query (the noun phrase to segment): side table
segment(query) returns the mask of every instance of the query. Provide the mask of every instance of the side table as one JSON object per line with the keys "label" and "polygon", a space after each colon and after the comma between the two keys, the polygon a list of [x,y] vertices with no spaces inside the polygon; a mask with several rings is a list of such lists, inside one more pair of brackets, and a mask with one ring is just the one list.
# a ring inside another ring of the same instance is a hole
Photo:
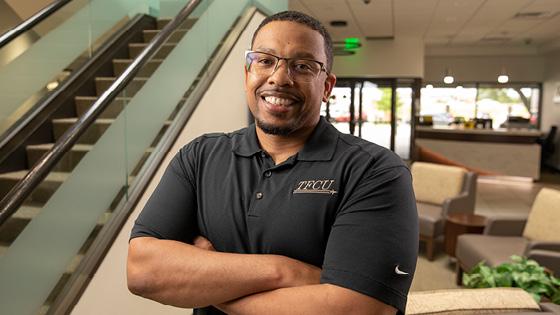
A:
{"label": "side table", "polygon": [[469,233],[472,234],[481,234],[486,226],[487,220],[486,216],[477,215],[470,213],[457,213],[455,214],[450,214],[446,216],[445,229],[445,242],[444,240],[445,252],[451,257],[455,257],[456,241],[458,235]]}

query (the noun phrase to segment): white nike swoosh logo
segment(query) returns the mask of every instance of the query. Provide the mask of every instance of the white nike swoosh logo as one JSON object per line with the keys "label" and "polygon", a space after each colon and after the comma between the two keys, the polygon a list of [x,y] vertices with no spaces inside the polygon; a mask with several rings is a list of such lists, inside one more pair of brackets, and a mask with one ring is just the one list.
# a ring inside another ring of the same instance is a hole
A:
{"label": "white nike swoosh logo", "polygon": [[395,273],[401,275],[408,275],[409,273],[401,271],[399,268],[398,264],[395,268]]}

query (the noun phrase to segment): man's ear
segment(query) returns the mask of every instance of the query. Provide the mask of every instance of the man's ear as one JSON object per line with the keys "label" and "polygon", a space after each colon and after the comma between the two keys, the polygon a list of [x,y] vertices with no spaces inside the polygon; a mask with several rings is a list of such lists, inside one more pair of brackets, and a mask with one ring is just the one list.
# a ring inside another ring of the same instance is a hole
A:
{"label": "man's ear", "polygon": [[323,98],[323,102],[328,102],[328,101],[336,82],[336,76],[332,73],[328,75],[325,81],[325,86]]}

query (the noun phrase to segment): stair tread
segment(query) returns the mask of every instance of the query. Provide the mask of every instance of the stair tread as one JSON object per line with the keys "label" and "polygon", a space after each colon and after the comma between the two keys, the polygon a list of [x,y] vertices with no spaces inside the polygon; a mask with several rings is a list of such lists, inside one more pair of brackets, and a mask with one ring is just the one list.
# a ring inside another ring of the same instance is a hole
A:
{"label": "stair tread", "polygon": [[[132,59],[128,58],[130,59],[113,59],[113,62],[132,62],[136,59]],[[147,62],[160,62],[160,63],[164,61],[164,59],[154,58],[155,59],[151,59]]]}
{"label": "stair tread", "polygon": [[[75,117],[70,117],[72,118],[59,118],[51,120],[54,122],[63,123],[75,123],[77,122],[79,118]],[[115,119],[111,118],[100,118],[96,119],[97,124],[98,123],[111,123],[115,121]]]}
{"label": "stair tread", "polygon": [[[96,96],[75,96],[75,99],[84,100],[96,100],[100,97]],[[115,99],[115,100],[119,100],[121,101],[125,99],[125,98],[121,96],[117,96]]]}
{"label": "stair tread", "polygon": [[[98,99],[100,97],[96,96],[76,96],[75,99],[86,100],[92,100],[94,101]],[[125,100],[125,98],[121,96],[119,96],[115,98],[115,101],[121,101]],[[187,100],[184,97],[180,99],[183,100]],[[126,98],[129,100],[132,98]]]}
{"label": "stair tread", "polygon": [[[95,80],[115,80],[118,78],[114,77],[96,77]],[[139,77],[135,77],[135,78],[132,79],[134,80],[148,80],[148,78]]]}
{"label": "stair tread", "polygon": [[42,205],[38,204],[34,205],[23,204],[12,216],[12,218],[25,219],[30,220],[34,218],[40,211],[42,209]]}
{"label": "stair tread", "polygon": [[[148,33],[158,33],[162,31],[163,30],[157,29],[145,29],[147,30],[143,30],[143,32]],[[188,32],[188,29],[184,29],[178,28],[180,29],[177,29],[173,32]]]}
{"label": "stair tread", "polygon": [[[29,171],[30,170],[20,170],[16,171],[10,172],[0,174],[0,179],[12,179],[19,180],[23,178]],[[69,173],[65,172],[50,172],[47,176],[45,180],[48,181],[62,181],[66,180],[69,175]]]}
{"label": "stair tread", "polygon": [[[43,143],[45,144],[41,144],[27,145],[26,148],[31,149],[42,150],[46,150],[51,149],[54,145],[54,143]],[[72,150],[77,151],[90,151],[93,147],[93,145],[89,144],[75,144],[72,149]]]}
{"label": "stair tread", "polygon": [[[134,47],[145,47],[149,44],[147,43],[130,43],[127,45]],[[161,46],[176,46],[176,44],[174,43],[166,43]]]}

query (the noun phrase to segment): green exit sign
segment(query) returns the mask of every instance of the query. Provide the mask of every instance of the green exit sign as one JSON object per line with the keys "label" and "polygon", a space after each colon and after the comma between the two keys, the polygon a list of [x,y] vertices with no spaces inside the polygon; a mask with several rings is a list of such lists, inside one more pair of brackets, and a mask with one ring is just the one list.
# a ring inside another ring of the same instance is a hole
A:
{"label": "green exit sign", "polygon": [[348,38],[346,39],[345,40],[345,44],[344,49],[347,50],[351,50],[359,48],[361,46],[359,42],[359,39],[355,38]]}

